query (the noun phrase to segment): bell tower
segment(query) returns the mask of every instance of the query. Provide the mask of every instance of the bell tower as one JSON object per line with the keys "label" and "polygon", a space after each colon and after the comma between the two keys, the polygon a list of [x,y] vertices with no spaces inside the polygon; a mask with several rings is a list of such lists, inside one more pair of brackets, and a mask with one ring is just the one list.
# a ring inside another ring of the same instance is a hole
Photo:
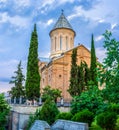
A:
{"label": "bell tower", "polygon": [[72,27],[66,18],[63,12],[63,9],[62,12],[59,18],[53,28],[50,32],[49,35],[50,35],[51,43],[51,51],[50,58],[54,58],[59,56],[66,51],[72,49],[74,46],[74,38],[76,34]]}

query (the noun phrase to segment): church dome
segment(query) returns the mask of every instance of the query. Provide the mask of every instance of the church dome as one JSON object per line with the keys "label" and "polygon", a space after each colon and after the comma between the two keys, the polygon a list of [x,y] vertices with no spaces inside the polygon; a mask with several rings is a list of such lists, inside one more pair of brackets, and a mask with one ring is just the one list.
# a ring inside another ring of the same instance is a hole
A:
{"label": "church dome", "polygon": [[52,30],[51,29],[49,36],[50,34],[51,44],[51,53],[50,57],[51,59],[56,57],[61,56],[61,54],[67,51],[68,50],[72,49],[74,46],[74,38],[76,34],[72,27],[68,21],[63,13],[63,10],[59,18],[54,26]]}
{"label": "church dome", "polygon": [[52,31],[56,29],[60,29],[64,28],[69,29],[73,31],[75,34],[75,32],[72,27],[71,25],[66,18],[63,12],[63,10],[59,18],[53,28],[50,32],[51,34]]}

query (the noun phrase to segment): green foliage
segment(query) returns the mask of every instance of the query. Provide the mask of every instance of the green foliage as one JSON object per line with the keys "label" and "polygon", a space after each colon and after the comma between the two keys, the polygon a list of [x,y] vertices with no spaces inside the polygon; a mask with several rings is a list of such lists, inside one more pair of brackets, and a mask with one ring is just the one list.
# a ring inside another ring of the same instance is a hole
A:
{"label": "green foliage", "polygon": [[118,115],[119,115],[119,104],[109,104],[107,108],[107,111],[114,112]]}
{"label": "green foliage", "polygon": [[73,49],[72,54],[71,66],[70,79],[70,85],[68,91],[69,92],[71,96],[76,96],[78,91],[77,90],[78,83],[77,80],[77,63],[76,65],[77,59],[77,49]]}
{"label": "green foliage", "polygon": [[56,117],[56,121],[58,119],[71,120],[72,116],[73,117],[72,113],[68,112],[61,112],[63,113],[59,113]]}
{"label": "green foliage", "polygon": [[104,42],[104,47],[106,51],[106,58],[104,58],[102,69],[100,71],[100,75],[99,73],[100,79],[100,83],[105,85],[105,89],[103,91],[103,95],[104,99],[110,101],[108,102],[118,103],[119,101],[119,42],[115,40],[112,36],[111,32],[107,31],[103,34],[103,35],[105,39]]}
{"label": "green foliage", "polygon": [[100,108],[104,105],[103,100],[103,99],[100,94],[101,93],[99,89],[95,86],[94,87],[92,86],[93,87],[89,89],[91,90],[85,91],[79,96],[74,97],[71,104],[71,112],[74,114],[85,109],[87,109],[95,114],[97,114]]}
{"label": "green foliage", "polygon": [[26,130],[29,130],[33,124],[35,120],[35,119],[34,115],[30,115],[28,122],[26,125],[27,125],[26,128]]}
{"label": "green foliage", "polygon": [[38,69],[38,39],[36,27],[36,23],[34,26],[34,31],[32,32],[30,44],[28,59],[27,65],[27,69],[26,82],[25,86],[26,88],[26,95],[28,99],[34,99],[39,98],[40,94],[40,77]]}
{"label": "green foliage", "polygon": [[51,125],[53,123],[54,123],[56,117],[59,113],[59,111],[54,101],[49,98],[49,99],[46,100],[41,110],[41,119],[46,121]]}
{"label": "green foliage", "polygon": [[89,124],[90,127],[91,125],[91,124],[94,118],[94,114],[88,110],[86,110],[86,109],[82,111],[77,113],[73,116],[72,120],[78,122],[84,122]]}
{"label": "green foliage", "polygon": [[40,109],[37,109],[34,115],[30,115],[26,129],[27,130],[29,130],[35,121],[36,120],[41,120],[41,114]]}
{"label": "green foliage", "polygon": [[20,61],[17,68],[17,71],[13,72],[17,75],[15,76],[10,77],[13,79],[8,83],[13,84],[14,84],[14,88],[13,86],[9,92],[11,95],[13,99],[14,97],[19,98],[20,96],[24,96],[25,94],[24,87],[23,86],[23,82],[25,79],[25,77],[22,73],[21,61]]}
{"label": "green foliage", "polygon": [[97,74],[96,67],[97,69],[96,59],[95,48],[94,43],[94,39],[92,34],[91,45],[91,61],[90,70],[91,80],[95,83],[93,84],[97,86],[98,85],[97,78]]}
{"label": "green foliage", "polygon": [[70,76],[70,85],[68,90],[71,96],[75,96],[80,95],[86,88],[87,90],[88,82],[90,79],[90,72],[88,67],[86,63],[86,62],[83,61],[82,63],[82,60],[79,67],[76,63],[77,61],[77,49],[74,49],[72,53],[71,69]]}
{"label": "green foliage", "polygon": [[77,92],[78,94],[76,95],[80,95],[83,91],[88,89],[88,84],[90,80],[90,71],[87,64],[85,63],[87,62],[82,62],[82,60],[79,67],[78,65],[78,71],[77,69],[78,73],[77,71],[78,75],[77,73],[78,87],[77,85],[78,89]]}
{"label": "green foliage", "polygon": [[49,98],[53,99],[56,103],[58,97],[61,97],[61,91],[58,89],[51,89],[51,87],[49,86],[45,86],[47,87],[43,88],[42,98],[43,100],[44,101]]}
{"label": "green foliage", "polygon": [[0,130],[4,129],[3,130],[5,129],[5,126],[7,121],[7,117],[9,113],[10,109],[9,105],[7,103],[4,98],[4,95],[2,94],[0,94]]}
{"label": "green foliage", "polygon": [[97,123],[100,127],[104,129],[105,128],[107,130],[114,130],[116,125],[117,115],[116,113],[112,112],[106,112],[99,114],[97,117]]}

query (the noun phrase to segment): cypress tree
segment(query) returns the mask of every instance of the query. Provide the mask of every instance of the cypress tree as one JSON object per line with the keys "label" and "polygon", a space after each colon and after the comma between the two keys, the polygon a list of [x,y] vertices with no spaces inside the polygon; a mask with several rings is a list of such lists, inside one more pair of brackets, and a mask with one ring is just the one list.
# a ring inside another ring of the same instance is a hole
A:
{"label": "cypress tree", "polygon": [[84,62],[84,77],[85,87],[88,87],[90,79],[90,68],[88,68],[88,66],[86,62]]}
{"label": "cypress tree", "polygon": [[95,51],[94,40],[93,35],[92,33],[91,46],[91,62],[90,69],[91,81],[93,81],[94,85],[98,86],[96,85],[98,85],[97,79],[97,75],[96,66],[97,68],[96,61],[96,56]]}
{"label": "cypress tree", "polygon": [[77,59],[77,49],[73,49],[72,54],[71,68],[70,77],[70,85],[68,90],[71,96],[76,96],[77,94],[77,89],[78,85],[77,82],[78,84],[77,77],[77,63],[76,65]]}
{"label": "cypress tree", "polygon": [[78,69],[77,72],[78,70],[77,74],[78,86],[78,92],[77,90],[78,95],[80,95],[84,89],[85,85],[84,78],[85,80],[84,75],[84,66],[82,60],[79,67],[78,65]]}
{"label": "cypress tree", "polygon": [[83,91],[87,89],[88,85],[88,83],[90,80],[90,75],[88,66],[85,61],[82,62],[81,60],[80,66],[78,66],[77,74],[78,86],[78,91],[77,92],[79,96]]}
{"label": "cypress tree", "polygon": [[27,67],[26,83],[25,85],[26,89],[26,94],[27,98],[33,100],[31,99],[35,99],[39,97],[40,95],[40,79],[38,64],[38,39],[36,25],[35,23],[34,28],[34,29],[31,35],[30,45],[28,58]]}

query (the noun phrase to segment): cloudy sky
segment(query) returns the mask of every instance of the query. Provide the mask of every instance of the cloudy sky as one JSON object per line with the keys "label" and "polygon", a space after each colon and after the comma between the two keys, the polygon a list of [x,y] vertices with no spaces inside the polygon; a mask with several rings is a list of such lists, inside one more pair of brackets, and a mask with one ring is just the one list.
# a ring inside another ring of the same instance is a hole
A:
{"label": "cloudy sky", "polygon": [[15,71],[20,60],[22,61],[23,73],[26,74],[26,66],[31,33],[32,32],[34,23],[36,23],[38,32],[39,40],[39,57],[48,57],[50,52],[50,43],[49,32],[53,27],[61,13],[62,8],[65,15],[71,24],[73,28],[76,32],[75,43],[75,47],[79,43],[84,45],[90,49],[91,34],[93,33],[95,38],[95,44],[97,57],[99,58],[99,61],[102,61],[105,52],[103,46],[103,39],[102,35],[106,29],[112,31],[114,37],[118,40],[119,38],[119,0],[0,0],[0,92],[6,91],[10,89],[11,85],[8,84]]}

